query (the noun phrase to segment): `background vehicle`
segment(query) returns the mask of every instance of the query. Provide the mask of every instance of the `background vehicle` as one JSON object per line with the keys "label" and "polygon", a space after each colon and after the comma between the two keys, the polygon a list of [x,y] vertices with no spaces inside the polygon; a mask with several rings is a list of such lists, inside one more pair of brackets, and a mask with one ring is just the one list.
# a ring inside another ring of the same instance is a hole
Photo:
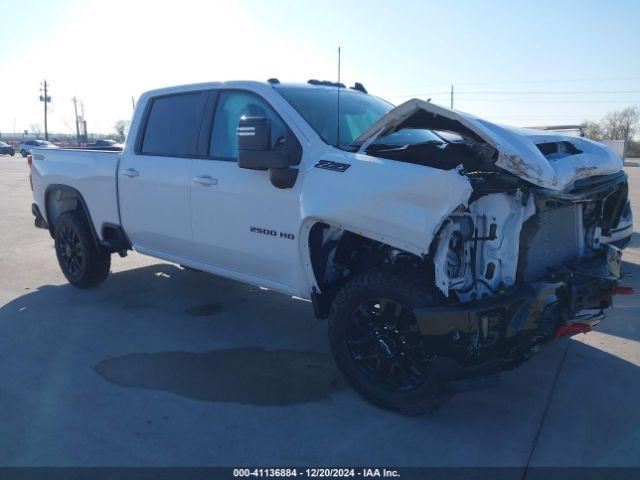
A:
{"label": "background vehicle", "polygon": [[24,158],[30,153],[31,153],[31,149],[36,148],[56,149],[60,147],[58,147],[52,143],[48,141],[42,140],[29,140],[22,142],[19,146],[19,151]]}
{"label": "background vehicle", "polygon": [[15,156],[15,149],[10,145],[4,142],[0,141],[0,154],[9,155],[13,156],[14,154]]}
{"label": "background vehicle", "polygon": [[85,148],[92,149],[98,149],[107,150],[120,151],[123,149],[124,145],[113,140],[107,139],[99,139],[94,142],[87,144]]}
{"label": "background vehicle", "polygon": [[123,152],[34,149],[30,160],[36,225],[50,230],[63,273],[72,284],[83,288],[97,285],[109,275],[111,253],[125,254],[130,249],[203,271],[262,286],[310,300],[318,318],[329,318],[329,340],[337,364],[354,389],[375,404],[410,415],[433,408],[444,381],[514,368],[555,338],[588,331],[602,320],[614,294],[619,293],[621,250],[599,241],[619,223],[628,193],[621,159],[603,145],[584,139],[500,126],[414,98],[397,107],[368,94],[359,83],[349,90],[337,83],[312,81],[302,86],[272,81],[212,83],[169,88],[145,93],[138,102]]}

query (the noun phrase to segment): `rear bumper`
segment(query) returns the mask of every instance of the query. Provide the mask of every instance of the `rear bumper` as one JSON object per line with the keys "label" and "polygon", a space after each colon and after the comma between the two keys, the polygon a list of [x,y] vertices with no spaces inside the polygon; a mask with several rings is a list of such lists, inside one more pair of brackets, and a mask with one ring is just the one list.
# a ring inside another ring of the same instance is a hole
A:
{"label": "rear bumper", "polygon": [[461,378],[498,371],[517,365],[531,356],[541,345],[552,341],[558,336],[566,336],[574,329],[565,327],[583,323],[585,330],[598,324],[604,316],[603,310],[611,306],[613,289],[617,286],[620,273],[621,253],[619,249],[605,244],[596,257],[565,265],[540,282],[525,284],[508,294],[453,306],[416,308],[414,312],[420,332],[430,338],[439,338],[441,344],[446,343],[451,354],[443,353],[444,359],[438,360],[447,369],[449,378]]}
{"label": "rear bumper", "polygon": [[33,216],[34,214],[35,220],[34,218],[34,223],[37,228],[48,229],[50,229],[46,220],[43,216],[37,204],[33,203],[31,209]]}

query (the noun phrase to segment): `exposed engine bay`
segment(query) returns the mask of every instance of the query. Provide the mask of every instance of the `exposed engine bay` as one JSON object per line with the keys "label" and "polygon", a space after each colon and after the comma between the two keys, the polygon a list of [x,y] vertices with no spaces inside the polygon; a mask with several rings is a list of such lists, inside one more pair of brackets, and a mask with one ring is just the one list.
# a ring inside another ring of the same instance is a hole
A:
{"label": "exposed engine bay", "polygon": [[446,297],[453,295],[462,303],[502,294],[517,283],[541,281],[568,262],[595,256],[601,251],[600,237],[616,225],[623,211],[627,194],[626,180],[623,173],[615,178],[608,178],[598,190],[597,180],[592,180],[590,193],[581,193],[579,187],[572,193],[559,196],[536,188],[517,188],[511,191],[485,194],[474,200],[466,207],[461,207],[443,223],[433,251],[435,283]]}

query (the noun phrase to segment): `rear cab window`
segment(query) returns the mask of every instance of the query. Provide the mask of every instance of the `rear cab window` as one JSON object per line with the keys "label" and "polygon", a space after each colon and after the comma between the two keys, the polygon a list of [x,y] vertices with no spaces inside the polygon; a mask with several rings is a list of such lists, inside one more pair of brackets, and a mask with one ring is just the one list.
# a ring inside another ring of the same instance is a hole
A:
{"label": "rear cab window", "polygon": [[181,93],[153,98],[148,108],[142,138],[138,145],[137,152],[142,154],[164,156],[200,156],[204,154],[199,147],[199,140],[204,114],[210,94],[209,90]]}

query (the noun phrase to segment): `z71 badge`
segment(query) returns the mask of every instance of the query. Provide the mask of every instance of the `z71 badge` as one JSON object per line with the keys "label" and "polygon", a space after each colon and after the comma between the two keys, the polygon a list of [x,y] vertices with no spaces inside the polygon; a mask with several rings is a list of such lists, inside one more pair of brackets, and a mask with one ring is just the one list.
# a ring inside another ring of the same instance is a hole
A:
{"label": "z71 badge", "polygon": [[257,227],[251,226],[250,231],[254,233],[259,234],[286,239],[293,240],[295,239],[295,235],[291,233],[284,232],[280,232],[272,229]]}

